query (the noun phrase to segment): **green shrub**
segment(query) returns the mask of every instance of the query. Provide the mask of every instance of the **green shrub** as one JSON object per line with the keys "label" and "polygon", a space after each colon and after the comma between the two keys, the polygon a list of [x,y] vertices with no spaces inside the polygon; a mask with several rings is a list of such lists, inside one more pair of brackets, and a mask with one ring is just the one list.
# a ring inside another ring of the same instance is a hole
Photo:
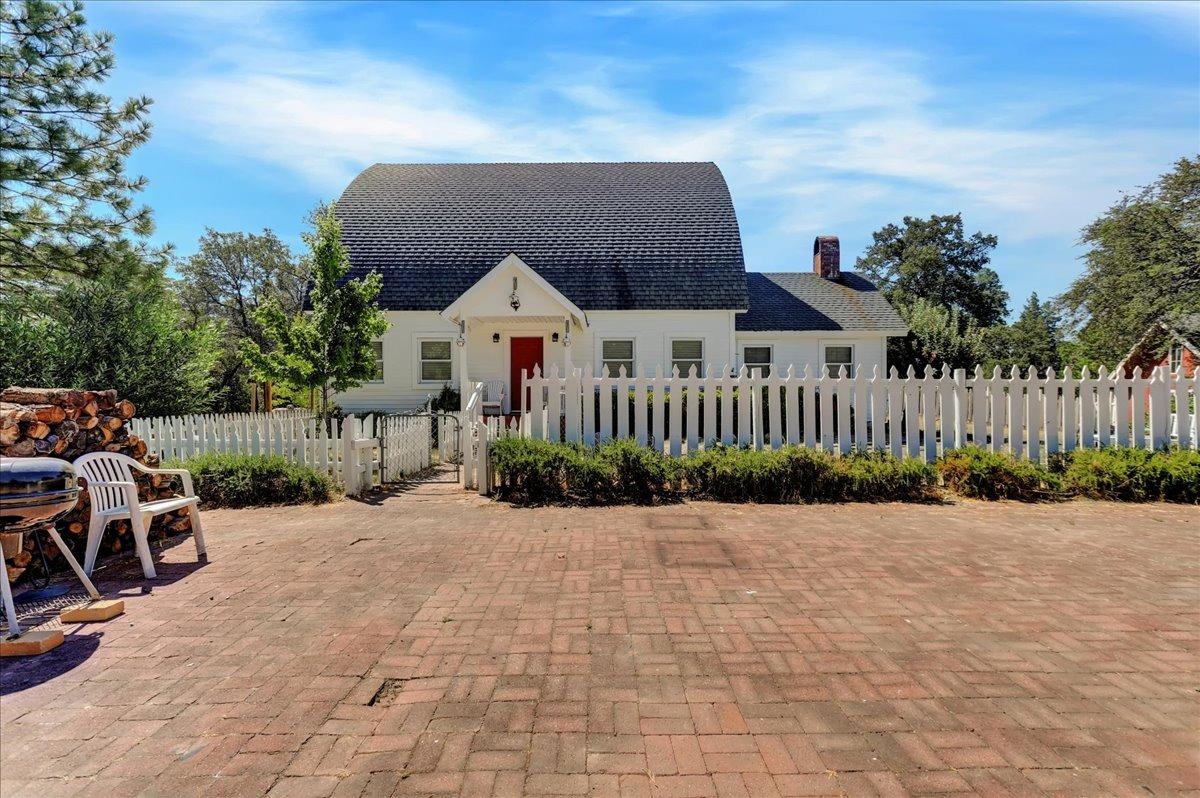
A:
{"label": "green shrub", "polygon": [[605,442],[595,449],[596,459],[612,468],[613,498],[636,504],[648,504],[675,498],[674,482],[678,472],[678,461],[652,449],[629,440]]}
{"label": "green shrub", "polygon": [[842,477],[843,500],[866,502],[889,501],[928,501],[937,498],[936,485],[936,471],[933,466],[914,459],[899,459],[886,452],[877,451],[852,454],[834,459],[834,466]]}
{"label": "green shrub", "polygon": [[830,480],[836,479],[832,465],[832,458],[813,450],[790,447],[777,451],[759,451],[728,446],[716,446],[686,457],[682,462],[682,475],[689,496],[720,501],[773,503],[815,501],[819,493],[834,488]]}
{"label": "green shrub", "polygon": [[339,493],[338,487],[330,477],[307,466],[290,462],[283,457],[264,455],[208,453],[196,456],[172,466],[186,468],[191,472],[196,493],[201,498],[204,507],[245,507],[296,504],[318,504],[333,500]]}
{"label": "green shrub", "polygon": [[636,503],[645,504],[675,499],[676,493],[672,483],[676,468],[672,459],[647,447],[628,441],[613,441],[594,447],[519,438],[504,438],[493,442],[489,449],[491,461],[499,480],[498,497],[523,505]]}
{"label": "green shrub", "polygon": [[533,439],[512,437],[495,440],[489,444],[489,456],[499,480],[498,497],[520,504],[565,503],[568,493],[568,472],[578,457],[578,447]]}
{"label": "green shrub", "polygon": [[1155,451],[1133,448],[1111,447],[1097,450],[1076,450],[1062,459],[1064,487],[1075,494],[1092,498],[1125,501],[1146,501],[1159,500],[1188,503],[1200,503],[1200,453],[1176,449]]}
{"label": "green shrub", "polygon": [[681,467],[689,496],[729,502],[794,503],[853,501],[922,501],[933,497],[933,469],[915,460],[901,461],[886,453],[858,453],[838,458],[828,453],[801,447],[787,446],[779,450],[763,451],[718,446],[685,458]]}
{"label": "green shrub", "polygon": [[1026,460],[1019,460],[1006,453],[995,453],[979,447],[971,446],[947,452],[937,463],[937,471],[947,489],[963,497],[986,499],[1011,499],[1030,501],[1048,498],[1056,495],[1060,487],[1060,478],[1042,465]]}

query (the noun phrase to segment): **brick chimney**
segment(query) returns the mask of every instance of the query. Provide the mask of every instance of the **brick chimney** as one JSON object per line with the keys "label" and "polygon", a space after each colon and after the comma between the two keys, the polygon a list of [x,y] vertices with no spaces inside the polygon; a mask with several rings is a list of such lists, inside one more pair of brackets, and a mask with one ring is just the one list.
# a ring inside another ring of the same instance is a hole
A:
{"label": "brick chimney", "polygon": [[839,239],[835,236],[819,236],[814,240],[813,255],[813,272],[827,279],[840,279],[840,248]]}

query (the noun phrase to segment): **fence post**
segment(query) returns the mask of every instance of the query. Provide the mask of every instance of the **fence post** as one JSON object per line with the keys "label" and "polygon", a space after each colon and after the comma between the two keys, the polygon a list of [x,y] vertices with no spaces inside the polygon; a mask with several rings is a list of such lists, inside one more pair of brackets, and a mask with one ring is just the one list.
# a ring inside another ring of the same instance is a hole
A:
{"label": "fence post", "polygon": [[1169,443],[1170,437],[1170,397],[1168,379],[1168,373],[1165,367],[1159,366],[1154,369],[1150,384],[1150,449],[1155,450],[1161,449]]}
{"label": "fence post", "polygon": [[360,492],[361,484],[361,478],[357,462],[357,452],[354,444],[357,424],[355,416],[351,414],[344,418],[342,424],[342,476],[347,496],[355,496]]}
{"label": "fence post", "polygon": [[480,431],[476,464],[477,470],[476,474],[478,495],[489,496],[491,492],[489,445],[490,441],[490,431],[485,424]]}

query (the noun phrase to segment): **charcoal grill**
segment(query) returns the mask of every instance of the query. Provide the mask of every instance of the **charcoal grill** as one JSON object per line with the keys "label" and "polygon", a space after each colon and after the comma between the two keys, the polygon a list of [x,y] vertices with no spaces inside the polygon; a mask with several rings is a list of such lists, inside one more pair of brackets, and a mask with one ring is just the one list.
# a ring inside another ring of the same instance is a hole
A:
{"label": "charcoal grill", "polygon": [[[46,563],[41,537],[43,531],[49,534],[92,598],[99,599],[98,593],[54,527],[53,522],[75,506],[79,492],[74,467],[68,462],[52,458],[36,457],[32,458],[9,458],[0,463],[0,529],[6,534],[33,534],[47,580],[40,589],[22,594],[22,600],[41,600],[62,595],[70,590],[65,586],[49,588],[49,570]],[[3,589],[3,602],[11,636],[20,635],[6,568],[0,585]]]}

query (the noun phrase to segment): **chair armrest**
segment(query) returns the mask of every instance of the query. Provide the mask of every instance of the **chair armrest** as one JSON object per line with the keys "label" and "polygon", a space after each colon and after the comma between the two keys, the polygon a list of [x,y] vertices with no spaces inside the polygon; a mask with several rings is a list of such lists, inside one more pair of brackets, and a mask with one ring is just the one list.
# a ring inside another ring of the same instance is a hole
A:
{"label": "chair armrest", "polygon": [[194,497],[194,491],[190,472],[185,469],[176,469],[150,468],[140,463],[134,461],[133,466],[143,473],[150,474],[163,474],[180,476],[183,484],[184,492],[186,497]]}

